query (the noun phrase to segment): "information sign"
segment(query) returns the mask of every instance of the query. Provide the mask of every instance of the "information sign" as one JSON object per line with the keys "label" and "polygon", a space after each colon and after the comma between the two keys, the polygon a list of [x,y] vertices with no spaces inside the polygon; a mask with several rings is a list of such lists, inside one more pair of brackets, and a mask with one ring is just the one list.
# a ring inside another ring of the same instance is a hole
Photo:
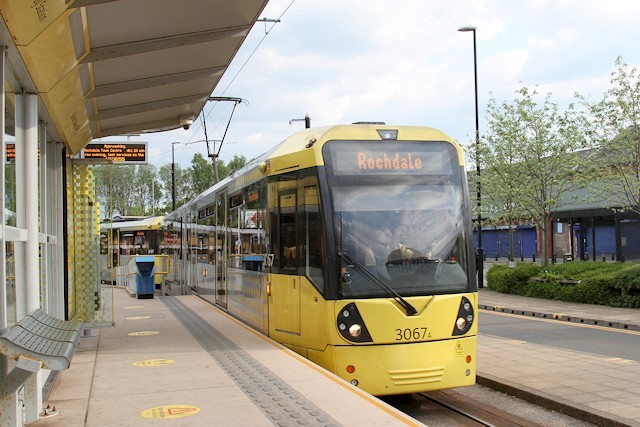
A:
{"label": "information sign", "polygon": [[138,143],[122,142],[120,143],[116,142],[114,143],[90,143],[84,148],[82,157],[86,159],[103,159],[115,162],[121,162],[129,164],[147,164],[147,150],[148,152],[147,142]]}

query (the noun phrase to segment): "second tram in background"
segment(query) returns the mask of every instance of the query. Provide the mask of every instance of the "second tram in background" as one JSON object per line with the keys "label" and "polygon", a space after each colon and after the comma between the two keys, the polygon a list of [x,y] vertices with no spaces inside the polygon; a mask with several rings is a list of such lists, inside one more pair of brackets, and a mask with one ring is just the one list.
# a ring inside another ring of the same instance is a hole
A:
{"label": "second tram in background", "polygon": [[468,193],[462,148],[444,133],[428,127],[389,126],[382,124],[356,124],[303,130],[293,135],[269,152],[167,216],[167,236],[182,249],[172,254],[173,282],[192,291],[275,340],[374,395],[406,394],[474,384],[476,375],[477,289]]}
{"label": "second tram in background", "polygon": [[[100,260],[100,275],[101,283],[115,284],[115,267],[127,265],[131,259],[137,255],[157,255],[161,253],[170,253],[170,241],[162,237],[163,231],[162,226],[163,216],[144,217],[124,216],[115,216],[112,221],[101,223]],[[169,247],[161,247],[162,244],[169,245]]]}

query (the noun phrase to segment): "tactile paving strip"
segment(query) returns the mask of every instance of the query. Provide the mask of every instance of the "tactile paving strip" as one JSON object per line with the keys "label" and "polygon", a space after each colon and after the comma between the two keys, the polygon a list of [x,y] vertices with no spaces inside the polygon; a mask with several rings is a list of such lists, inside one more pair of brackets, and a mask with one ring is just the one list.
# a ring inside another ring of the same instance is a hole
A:
{"label": "tactile paving strip", "polygon": [[291,387],[285,382],[216,329],[174,297],[165,297],[161,299],[175,316],[211,356],[232,378],[263,413],[277,426],[294,426],[307,425],[340,426],[335,420]]}

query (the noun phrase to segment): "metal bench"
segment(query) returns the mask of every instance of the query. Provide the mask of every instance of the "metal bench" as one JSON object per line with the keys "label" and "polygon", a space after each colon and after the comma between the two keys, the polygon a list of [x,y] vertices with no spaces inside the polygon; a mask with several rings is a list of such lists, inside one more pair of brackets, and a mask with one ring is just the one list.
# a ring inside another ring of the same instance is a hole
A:
{"label": "metal bench", "polygon": [[13,393],[28,379],[30,375],[42,368],[56,371],[68,369],[79,342],[82,323],[72,322],[61,320],[47,314],[38,308],[10,328],[4,330],[0,337],[0,353],[17,362],[15,368],[5,377],[3,382],[0,386],[0,400]]}

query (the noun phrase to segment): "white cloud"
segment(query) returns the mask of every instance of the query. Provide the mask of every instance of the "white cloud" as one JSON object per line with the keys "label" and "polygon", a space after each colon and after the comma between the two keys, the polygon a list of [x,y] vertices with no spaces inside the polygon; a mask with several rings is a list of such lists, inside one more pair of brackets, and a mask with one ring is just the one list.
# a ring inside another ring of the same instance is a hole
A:
{"label": "white cloud", "polygon": [[[456,31],[462,25],[476,25],[480,126],[484,124],[484,108],[491,94],[500,101],[514,99],[514,91],[524,85],[539,85],[542,92],[550,92],[567,103],[576,91],[598,99],[606,88],[616,57],[621,54],[629,64],[640,64],[640,52],[635,45],[640,35],[640,28],[635,22],[640,11],[640,2],[633,0],[616,0],[615,4],[594,0],[531,0],[526,2],[505,0],[406,0],[395,2],[384,0],[296,0],[249,60],[245,63],[271,24],[257,23],[214,93],[249,99],[249,105],[238,106],[221,153],[224,159],[231,159],[235,153],[254,158],[304,125],[298,122],[289,125],[289,120],[310,115],[313,126],[364,120],[378,120],[396,123],[433,125],[462,141],[474,134],[474,87],[472,34]],[[220,138],[226,126],[230,108],[219,106],[207,118],[209,137]],[[291,0],[271,0],[261,17],[276,18],[290,5]],[[194,126],[189,135],[154,136],[169,141],[175,138],[187,141],[204,139],[203,133]],[[195,144],[192,150],[180,150],[186,155],[205,149],[203,144]]]}

